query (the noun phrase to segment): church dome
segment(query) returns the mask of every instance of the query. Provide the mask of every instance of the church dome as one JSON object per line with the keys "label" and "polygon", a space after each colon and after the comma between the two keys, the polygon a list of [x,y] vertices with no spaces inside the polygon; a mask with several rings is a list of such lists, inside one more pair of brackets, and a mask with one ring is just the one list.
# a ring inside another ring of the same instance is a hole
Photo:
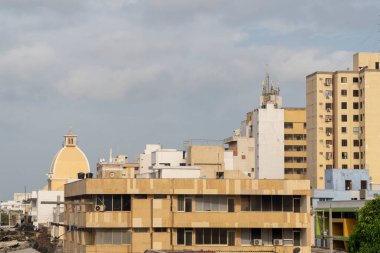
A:
{"label": "church dome", "polygon": [[65,141],[64,145],[58,152],[54,157],[50,167],[49,174],[49,179],[57,179],[62,180],[73,179],[77,178],[77,174],[80,172],[86,173],[90,172],[90,168],[88,160],[86,156],[80,148],[76,144],[76,140],[77,136],[73,134],[70,129],[68,134],[63,137],[65,137]]}

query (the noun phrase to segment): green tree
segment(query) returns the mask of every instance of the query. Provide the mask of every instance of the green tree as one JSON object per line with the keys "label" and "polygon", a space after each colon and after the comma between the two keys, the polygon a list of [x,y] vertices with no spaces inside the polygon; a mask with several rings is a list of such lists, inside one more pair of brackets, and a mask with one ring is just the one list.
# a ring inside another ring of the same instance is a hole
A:
{"label": "green tree", "polygon": [[2,225],[8,225],[9,219],[8,214],[4,213],[1,213],[1,222],[0,220],[1,224]]}
{"label": "green tree", "polygon": [[378,195],[376,198],[366,203],[364,207],[359,210],[358,222],[354,229],[349,241],[349,253],[380,253],[380,198]]}

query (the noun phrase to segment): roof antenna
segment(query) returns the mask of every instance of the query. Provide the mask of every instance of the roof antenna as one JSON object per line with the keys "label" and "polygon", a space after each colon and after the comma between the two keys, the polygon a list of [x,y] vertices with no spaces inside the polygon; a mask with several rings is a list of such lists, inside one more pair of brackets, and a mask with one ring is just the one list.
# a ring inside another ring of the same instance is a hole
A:
{"label": "roof antenna", "polygon": [[112,148],[110,148],[109,157],[109,163],[112,163]]}

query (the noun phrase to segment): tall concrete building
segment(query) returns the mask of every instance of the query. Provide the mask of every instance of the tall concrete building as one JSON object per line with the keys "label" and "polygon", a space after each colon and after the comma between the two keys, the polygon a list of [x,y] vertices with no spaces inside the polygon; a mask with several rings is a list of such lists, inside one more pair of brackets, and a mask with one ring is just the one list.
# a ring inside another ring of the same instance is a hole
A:
{"label": "tall concrete building", "polygon": [[313,188],[321,189],[325,188],[324,170],[333,168],[348,169],[368,169],[373,184],[380,184],[380,157],[378,149],[380,145],[380,112],[379,108],[380,86],[380,53],[356,53],[353,57],[353,70],[349,70],[330,72],[315,72],[306,77],[307,89],[307,159],[308,163],[307,172]]}

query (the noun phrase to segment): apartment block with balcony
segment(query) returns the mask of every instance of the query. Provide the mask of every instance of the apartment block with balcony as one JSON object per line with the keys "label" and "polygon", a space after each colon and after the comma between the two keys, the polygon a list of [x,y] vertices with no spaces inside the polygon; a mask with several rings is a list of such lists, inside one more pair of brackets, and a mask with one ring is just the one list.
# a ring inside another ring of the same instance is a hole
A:
{"label": "apartment block with balcony", "polygon": [[159,250],[224,250],[233,251],[274,250],[279,253],[291,253],[297,246],[304,253],[310,252],[310,183],[305,180],[270,180],[234,179],[111,179],[107,178],[93,179],[88,178],[65,185],[65,222],[66,234],[64,242],[64,252],[143,252],[148,249]]}
{"label": "apartment block with balcony", "polygon": [[342,169],[369,169],[373,184],[380,184],[380,172],[377,168],[380,164],[380,158],[377,153],[380,142],[378,131],[380,124],[380,103],[378,99],[380,94],[380,53],[356,53],[354,57],[353,70],[329,72],[316,72],[307,76],[306,80],[307,88],[307,143],[308,177],[311,181],[312,188],[323,189],[325,185],[324,173],[325,169],[337,168]]}

